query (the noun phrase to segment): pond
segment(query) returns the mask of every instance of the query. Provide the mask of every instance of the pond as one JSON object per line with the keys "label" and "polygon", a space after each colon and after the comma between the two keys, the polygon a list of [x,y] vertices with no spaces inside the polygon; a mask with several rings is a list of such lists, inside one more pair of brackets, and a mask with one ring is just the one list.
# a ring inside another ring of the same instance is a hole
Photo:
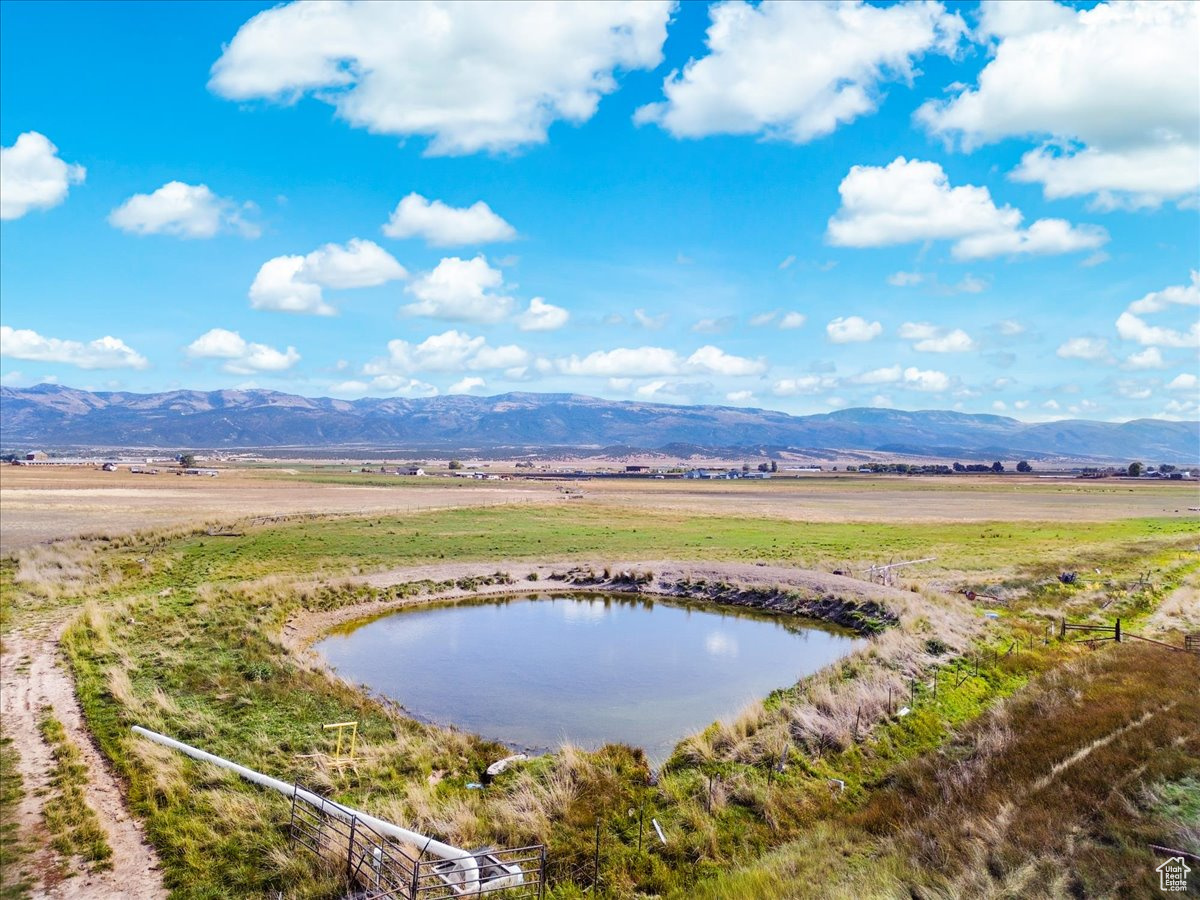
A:
{"label": "pond", "polygon": [[854,650],[864,639],[804,620],[731,610],[727,607],[688,605],[611,595],[542,595],[423,607],[390,614],[327,636],[314,647],[340,675],[401,703],[416,718],[459,727],[534,753],[569,742],[591,749],[613,741],[643,748],[654,765],[663,763],[680,740],[719,719],[730,719],[751,701],[794,683]]}

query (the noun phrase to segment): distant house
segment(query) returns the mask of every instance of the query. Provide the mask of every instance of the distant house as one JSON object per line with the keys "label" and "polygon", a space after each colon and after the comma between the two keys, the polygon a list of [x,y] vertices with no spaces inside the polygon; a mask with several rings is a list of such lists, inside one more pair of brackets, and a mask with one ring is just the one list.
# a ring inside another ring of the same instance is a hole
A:
{"label": "distant house", "polygon": [[424,469],[420,467],[410,466],[404,470],[404,474],[410,476],[418,476],[423,477],[427,475]]}
{"label": "distant house", "polygon": [[44,451],[37,450],[30,452],[25,455],[25,460],[30,461],[37,461],[49,459],[49,455]]}
{"label": "distant house", "polygon": [[651,467],[646,465],[627,465],[625,468],[625,472],[630,474],[641,473],[646,473],[651,471]]}

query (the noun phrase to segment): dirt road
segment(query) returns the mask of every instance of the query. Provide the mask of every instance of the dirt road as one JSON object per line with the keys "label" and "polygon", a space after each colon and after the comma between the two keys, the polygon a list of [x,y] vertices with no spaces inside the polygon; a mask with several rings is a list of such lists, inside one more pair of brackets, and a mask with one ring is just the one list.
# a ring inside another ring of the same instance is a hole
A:
{"label": "dirt road", "polygon": [[38,721],[42,710],[48,706],[79,749],[88,770],[87,802],[97,814],[113,851],[111,869],[93,873],[77,868],[69,869],[69,877],[64,877],[53,850],[43,844],[27,862],[33,878],[33,896],[62,900],[90,898],[130,898],[134,900],[154,900],[166,897],[156,855],[144,838],[140,823],[130,815],[125,805],[121,784],[94,745],[84,723],[71,678],[60,657],[59,642],[65,623],[61,621],[5,635],[0,656],[0,717],[20,754],[18,768],[25,790],[16,815],[22,834],[36,833],[42,826],[42,793],[48,785],[53,763],[50,749],[40,736]]}

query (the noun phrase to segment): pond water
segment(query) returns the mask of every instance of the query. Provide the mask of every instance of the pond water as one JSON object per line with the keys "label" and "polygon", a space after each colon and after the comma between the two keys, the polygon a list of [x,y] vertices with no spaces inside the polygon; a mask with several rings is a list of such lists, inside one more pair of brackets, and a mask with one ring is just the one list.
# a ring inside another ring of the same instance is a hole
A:
{"label": "pond water", "polygon": [[425,720],[457,726],[523,749],[546,750],[568,741],[590,749],[611,741],[643,747],[654,765],[664,762],[678,741],[718,720],[734,717],[746,704],[821,668],[855,649],[863,639],[796,619],[608,595],[545,595],[425,607],[394,613],[327,636],[315,647],[340,675],[401,703],[410,714]]}

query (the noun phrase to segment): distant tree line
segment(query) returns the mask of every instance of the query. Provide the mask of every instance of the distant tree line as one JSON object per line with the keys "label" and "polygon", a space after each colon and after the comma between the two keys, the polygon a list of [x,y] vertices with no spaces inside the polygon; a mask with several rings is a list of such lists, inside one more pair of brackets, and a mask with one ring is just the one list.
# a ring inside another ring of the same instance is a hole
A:
{"label": "distant tree line", "polygon": [[[847,472],[867,472],[877,474],[902,474],[945,475],[969,473],[987,473],[998,474],[1007,471],[1001,461],[995,461],[990,464],[963,464],[957,461],[951,466],[940,464],[916,464],[885,462],[876,462],[847,466]],[[1028,461],[1022,460],[1016,465],[1016,471],[1023,473],[1033,472],[1033,467]]]}

